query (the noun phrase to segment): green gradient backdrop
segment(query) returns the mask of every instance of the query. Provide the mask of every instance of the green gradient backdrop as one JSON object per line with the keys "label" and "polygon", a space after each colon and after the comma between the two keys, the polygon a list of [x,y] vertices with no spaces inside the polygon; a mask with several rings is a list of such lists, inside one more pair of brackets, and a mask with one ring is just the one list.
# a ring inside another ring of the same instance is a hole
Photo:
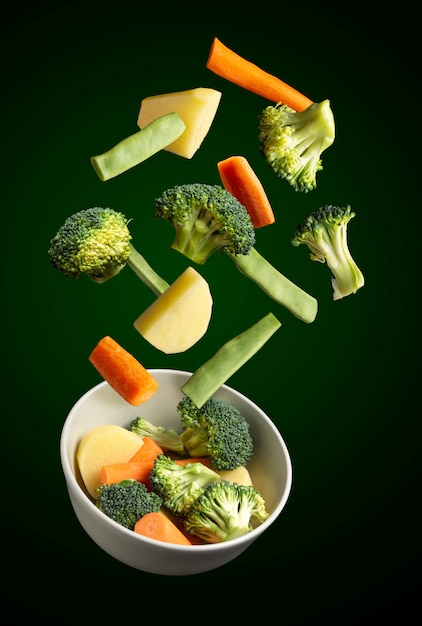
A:
{"label": "green gradient backdrop", "polygon": [[[182,594],[183,613],[194,616],[204,589],[226,589],[236,579],[246,592],[234,605],[248,601],[264,606],[260,620],[269,621],[274,605],[285,624],[328,623],[347,624],[378,613],[382,605],[405,612],[414,591],[411,566],[421,556],[415,503],[421,432],[411,400],[416,382],[413,355],[417,360],[420,336],[417,312],[418,285],[413,267],[419,243],[409,237],[415,203],[419,162],[411,163],[421,133],[405,110],[419,114],[411,37],[398,52],[396,40],[409,26],[385,15],[370,24],[358,5],[339,14],[326,3],[279,3],[276,16],[269,16],[275,4],[260,0],[268,20],[260,31],[258,17],[238,3],[144,5],[123,0],[114,6],[106,2],[34,3],[2,23],[2,71],[1,190],[3,215],[2,316],[3,479],[1,506],[4,544],[12,546],[5,565],[4,605],[23,615],[65,624],[77,624],[82,610],[78,599],[87,598],[86,617],[111,624],[110,592],[122,585],[130,599],[125,616],[135,620],[145,598],[152,603],[155,592]],[[71,405],[99,379],[86,357],[103,334],[111,334],[148,366],[193,370],[226,340],[252,324],[271,309],[284,324],[274,337],[229,383],[251,397],[273,418],[288,444],[295,469],[291,498],[278,522],[242,556],[228,566],[190,579],[162,578],[127,568],[104,554],[79,527],[67,497],[58,454],[60,430]],[[183,182],[219,183],[216,161],[236,153],[246,155],[264,184],[277,216],[276,225],[257,233],[257,247],[287,275],[319,298],[319,318],[307,326],[280,309],[240,274],[229,260],[217,255],[200,269],[214,291],[215,311],[207,336],[186,354],[165,356],[146,344],[131,326],[153,297],[128,270],[106,285],[67,281],[50,267],[47,255],[49,240],[68,214],[91,205],[108,205],[133,217],[133,239],[157,271],[170,282],[186,267],[186,260],[171,250],[172,229],[151,219],[154,200],[165,188]],[[204,66],[214,35],[257,64],[303,90],[316,101],[329,97],[336,117],[338,138],[325,155],[317,191],[302,196],[275,177],[257,152],[257,117],[266,102],[211,74]],[[101,184],[88,160],[135,130],[140,100],[147,95],[208,85],[224,92],[217,117],[200,151],[189,162],[165,151],[117,179]],[[356,295],[334,303],[328,268],[310,261],[306,249],[291,247],[289,237],[307,212],[325,203],[350,203],[358,215],[349,226],[349,245],[366,278],[366,286]],[[271,580],[276,585],[276,597],[269,596]]]}

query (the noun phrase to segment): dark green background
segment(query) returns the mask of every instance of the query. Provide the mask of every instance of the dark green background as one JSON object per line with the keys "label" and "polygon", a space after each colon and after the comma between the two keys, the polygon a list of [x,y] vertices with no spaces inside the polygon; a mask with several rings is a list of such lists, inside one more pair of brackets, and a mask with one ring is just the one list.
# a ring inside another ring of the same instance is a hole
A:
{"label": "dark green background", "polygon": [[[378,618],[385,608],[394,623],[406,623],[416,585],[411,567],[420,559],[419,475],[420,433],[416,376],[420,346],[417,269],[420,173],[419,71],[415,59],[411,16],[379,14],[369,20],[362,3],[341,9],[330,3],[261,2],[248,8],[242,3],[42,2],[19,6],[1,23],[2,95],[1,102],[2,310],[2,542],[11,549],[3,559],[2,607],[11,606],[9,623],[21,622],[25,614],[55,623],[76,624],[83,618],[111,624],[121,610],[125,615],[119,623],[144,619],[145,602],[160,619],[199,621],[204,612],[222,617],[220,592],[229,599],[228,616],[255,616],[264,623],[276,616],[286,624],[354,624],[363,618]],[[101,551],[80,528],[68,500],[58,454],[60,432],[67,413],[78,397],[101,379],[86,358],[98,339],[109,333],[147,366],[193,370],[227,340],[270,311],[279,317],[283,327],[259,353],[229,380],[231,385],[248,395],[274,419],[290,450],[295,474],[291,496],[281,517],[248,551],[224,568],[190,578],[163,578],[127,568]],[[319,317],[307,326],[276,305],[238,272],[230,260],[218,254],[198,270],[209,280],[216,306],[208,334],[186,354],[166,356],[150,347],[133,328],[133,321],[154,297],[127,268],[118,278],[100,287],[87,280],[70,282],[50,268],[47,252],[49,241],[67,215],[92,205],[109,205],[131,217],[134,243],[169,283],[188,265],[186,259],[171,250],[172,227],[153,220],[154,199],[167,187],[184,182],[220,183],[215,162],[233,154],[244,154],[262,180],[277,216],[277,224],[257,232],[257,248],[284,273],[319,299]],[[301,195],[273,175],[257,150],[257,117],[266,102],[207,71],[205,64],[214,35],[247,58],[305,92],[316,102],[329,97],[337,121],[336,142],[324,155],[317,191]],[[164,152],[106,184],[99,181],[88,160],[134,131],[141,98],[198,86],[214,87],[224,93],[215,121],[199,152],[189,161]],[[367,281],[358,294],[333,303],[328,267],[310,261],[307,250],[290,246],[290,235],[306,213],[323,204],[351,204],[357,215],[349,227],[349,246]]]}

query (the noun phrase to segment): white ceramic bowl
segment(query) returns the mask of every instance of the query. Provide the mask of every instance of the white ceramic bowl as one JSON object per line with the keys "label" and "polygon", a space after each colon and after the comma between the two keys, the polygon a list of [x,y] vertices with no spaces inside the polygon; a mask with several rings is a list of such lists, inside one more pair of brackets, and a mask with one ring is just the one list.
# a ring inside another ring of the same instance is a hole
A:
{"label": "white ceramic bowl", "polygon": [[121,526],[99,511],[83,488],[75,463],[75,456],[78,444],[84,434],[94,427],[104,424],[114,424],[129,427],[131,420],[140,415],[157,425],[180,430],[180,417],[175,409],[182,395],[180,389],[191,374],[184,371],[165,369],[150,369],[160,384],[157,393],[141,407],[133,407],[126,402],[105,382],[100,383],[82,396],[72,408],[63,426],[60,443],[61,463],[72,506],[81,525],[94,542],[108,554],[127,565],[145,572],[164,575],[191,575],[215,569],[233,560],[251,545],[277,518],[283,510],[290,493],[292,481],[292,469],[290,457],[285,443],[273,422],[257,405],[229,386],[223,385],[215,395],[230,402],[238,408],[248,421],[254,444],[254,455],[248,467],[255,487],[260,490],[265,500],[269,517],[247,535],[227,542],[207,545],[181,546],[162,542],[143,537]]}

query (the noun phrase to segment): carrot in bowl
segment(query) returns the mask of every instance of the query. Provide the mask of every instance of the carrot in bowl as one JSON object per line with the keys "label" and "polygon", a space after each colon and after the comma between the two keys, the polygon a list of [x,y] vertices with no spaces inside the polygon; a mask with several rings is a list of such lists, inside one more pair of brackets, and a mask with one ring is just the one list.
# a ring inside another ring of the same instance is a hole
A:
{"label": "carrot in bowl", "polygon": [[245,89],[263,97],[273,102],[287,105],[298,112],[304,110],[313,104],[312,100],[280,79],[265,71],[236,53],[221,42],[218,38],[214,38],[206,64],[207,68],[216,74]]}
{"label": "carrot in bowl", "polygon": [[140,362],[109,336],[105,336],[98,343],[89,356],[90,361],[109,385],[131,405],[137,406],[145,402],[155,394],[158,389],[158,382],[152,375]]}
{"label": "carrot in bowl", "polygon": [[[115,484],[128,479],[133,479],[139,482],[144,482],[145,473],[145,469],[142,463],[129,461],[125,463],[118,463],[102,466],[100,473],[100,484]],[[148,479],[149,474],[147,476]]]}
{"label": "carrot in bowl", "polygon": [[135,532],[148,538],[169,543],[184,545],[192,545],[192,543],[173,522],[171,519],[161,512],[151,512],[146,514],[137,521],[134,528]]}
{"label": "carrot in bowl", "polygon": [[232,156],[216,163],[224,188],[239,200],[246,208],[251,218],[254,228],[258,228],[275,223],[275,216],[270,202],[262,184],[252,167],[244,156]]}
{"label": "carrot in bowl", "polygon": [[149,476],[155,460],[158,455],[163,453],[162,449],[151,437],[145,436],[142,441],[140,447],[131,458],[128,462],[110,464],[102,467],[100,473],[100,482],[106,484],[117,483],[123,480],[131,478],[146,484],[149,489]]}
{"label": "carrot in bowl", "polygon": [[209,457],[190,457],[186,458],[180,459],[175,459],[175,461],[178,465],[183,466],[187,463],[194,463],[199,462],[203,464],[208,467],[211,467],[211,461]]}

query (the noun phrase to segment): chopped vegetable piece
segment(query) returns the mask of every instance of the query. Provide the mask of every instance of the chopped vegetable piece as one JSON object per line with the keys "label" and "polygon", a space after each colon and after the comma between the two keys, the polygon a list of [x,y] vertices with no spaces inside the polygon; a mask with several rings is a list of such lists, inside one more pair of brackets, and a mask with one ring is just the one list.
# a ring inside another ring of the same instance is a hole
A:
{"label": "chopped vegetable piece", "polygon": [[106,465],[101,468],[100,477],[100,482],[106,484],[117,483],[125,479],[134,479],[145,484],[149,484],[149,478],[151,470],[158,455],[163,453],[163,451],[154,440],[149,437],[144,437],[139,448],[127,463],[118,463]]}
{"label": "chopped vegetable piece", "polygon": [[212,313],[213,302],[208,283],[194,268],[188,267],[169,287],[166,291],[157,298],[134,322],[134,327],[147,341],[159,350],[167,354],[181,353],[187,350],[200,340],[207,331]]}
{"label": "chopped vegetable piece", "polygon": [[296,229],[291,241],[294,246],[305,244],[310,252],[310,259],[317,262],[326,263],[332,274],[333,300],[338,300],[355,293],[364,286],[365,280],[362,272],[350,252],[348,241],[348,224],[356,215],[349,205],[345,206],[338,206],[326,205],[307,215],[304,221]]}
{"label": "chopped vegetable piece", "polygon": [[191,546],[192,542],[178,528],[169,517],[160,511],[148,513],[139,519],[135,525],[134,530],[135,532],[148,538],[169,543]]}
{"label": "chopped vegetable piece", "polygon": [[198,368],[181,388],[182,392],[191,399],[199,409],[219,388],[225,382],[263,346],[280,327],[282,323],[271,313],[269,313],[249,328],[227,342],[207,361]]}
{"label": "chopped vegetable piece", "polygon": [[145,402],[153,396],[158,389],[158,382],[144,366],[140,362],[109,336],[105,336],[96,346],[91,353],[89,357],[90,361],[112,388],[120,395],[131,405],[137,406]]}
{"label": "chopped vegetable piece", "polygon": [[202,463],[208,467],[211,467],[211,461],[209,457],[205,456],[206,457],[191,457],[180,459],[174,459],[175,463],[182,466],[186,464],[187,463],[194,463],[198,462]]}
{"label": "chopped vegetable piece", "polygon": [[212,43],[206,67],[216,74],[245,89],[276,103],[286,104],[297,111],[302,111],[312,104],[312,100],[280,79],[265,71],[236,53],[223,44],[219,39],[215,38]]}
{"label": "chopped vegetable piece", "polygon": [[156,273],[141,254],[134,247],[131,242],[132,238],[128,225],[130,221],[124,214],[108,207],[100,207],[97,206],[78,211],[67,217],[64,222],[50,242],[49,255],[52,266],[65,276],[78,279],[85,273],[92,281],[101,284],[119,274],[127,264],[134,272],[153,292],[156,296],[163,293],[170,285]]}
{"label": "chopped vegetable piece", "polygon": [[254,228],[258,228],[275,223],[275,216],[271,205],[267,195],[261,182],[246,158],[243,156],[232,156],[217,163],[217,167],[224,187],[244,205],[250,215]]}
{"label": "chopped vegetable piece", "polygon": [[184,122],[176,112],[172,112],[154,120],[143,129],[127,137],[103,154],[91,157],[91,162],[97,174],[102,181],[106,181],[121,174],[144,161],[164,148],[177,139],[184,131],[186,127]]}
{"label": "chopped vegetable piece", "polygon": [[100,484],[115,484],[127,479],[133,479],[139,482],[145,482],[144,477],[144,469],[141,463],[129,461],[130,462],[106,465],[101,468],[100,475]]}
{"label": "chopped vegetable piece", "polygon": [[253,247],[248,255],[231,255],[231,256],[237,267],[244,275],[259,285],[261,289],[281,304],[287,309],[296,317],[306,323],[310,323],[315,320],[318,310],[318,303],[317,299],[306,292],[281,273],[272,265]]}
{"label": "chopped vegetable piece", "polygon": [[132,479],[125,479],[118,483],[104,484],[97,488],[97,497],[95,503],[99,510],[109,517],[129,530],[133,530],[136,523],[142,516],[152,512],[158,512],[162,505],[162,501],[160,497],[153,492],[148,490],[145,484]]}
{"label": "chopped vegetable piece", "polygon": [[191,398],[185,395],[181,399],[177,406],[177,410],[180,415],[183,428],[181,436],[187,451],[193,457],[210,457],[210,468],[215,471],[226,470],[232,470],[242,465],[247,465],[253,456],[254,444],[249,424],[245,417],[235,405],[228,401],[216,396],[210,397],[199,409]]}
{"label": "chopped vegetable piece", "polygon": [[148,466],[152,466],[156,458],[159,454],[163,454],[163,450],[159,444],[150,436],[143,436],[142,439],[143,445],[135,453],[130,460],[132,462],[140,462]]}
{"label": "chopped vegetable piece", "polygon": [[179,138],[164,148],[164,149],[189,159],[196,153],[209,131],[217,111],[222,93],[214,89],[199,87],[198,88],[147,97],[142,100],[137,122],[139,128],[144,128],[157,117],[174,111],[178,113],[186,125],[186,129]]}
{"label": "chopped vegetable piece", "polygon": [[309,192],[317,187],[317,173],[323,169],[322,158],[322,153],[333,144],[336,132],[334,115],[329,100],[327,99],[321,102],[313,104],[303,111],[297,112],[285,105],[268,106],[264,109],[259,117],[259,150],[274,172],[281,178],[285,179],[296,191]]}
{"label": "chopped vegetable piece", "polygon": [[124,463],[128,462],[135,453],[142,446],[142,442],[136,434],[121,426],[109,424],[95,427],[86,433],[82,438],[78,446],[76,454],[76,461],[80,475],[88,493],[94,498],[97,496],[96,490],[100,484],[100,473],[102,467],[109,464]]}

